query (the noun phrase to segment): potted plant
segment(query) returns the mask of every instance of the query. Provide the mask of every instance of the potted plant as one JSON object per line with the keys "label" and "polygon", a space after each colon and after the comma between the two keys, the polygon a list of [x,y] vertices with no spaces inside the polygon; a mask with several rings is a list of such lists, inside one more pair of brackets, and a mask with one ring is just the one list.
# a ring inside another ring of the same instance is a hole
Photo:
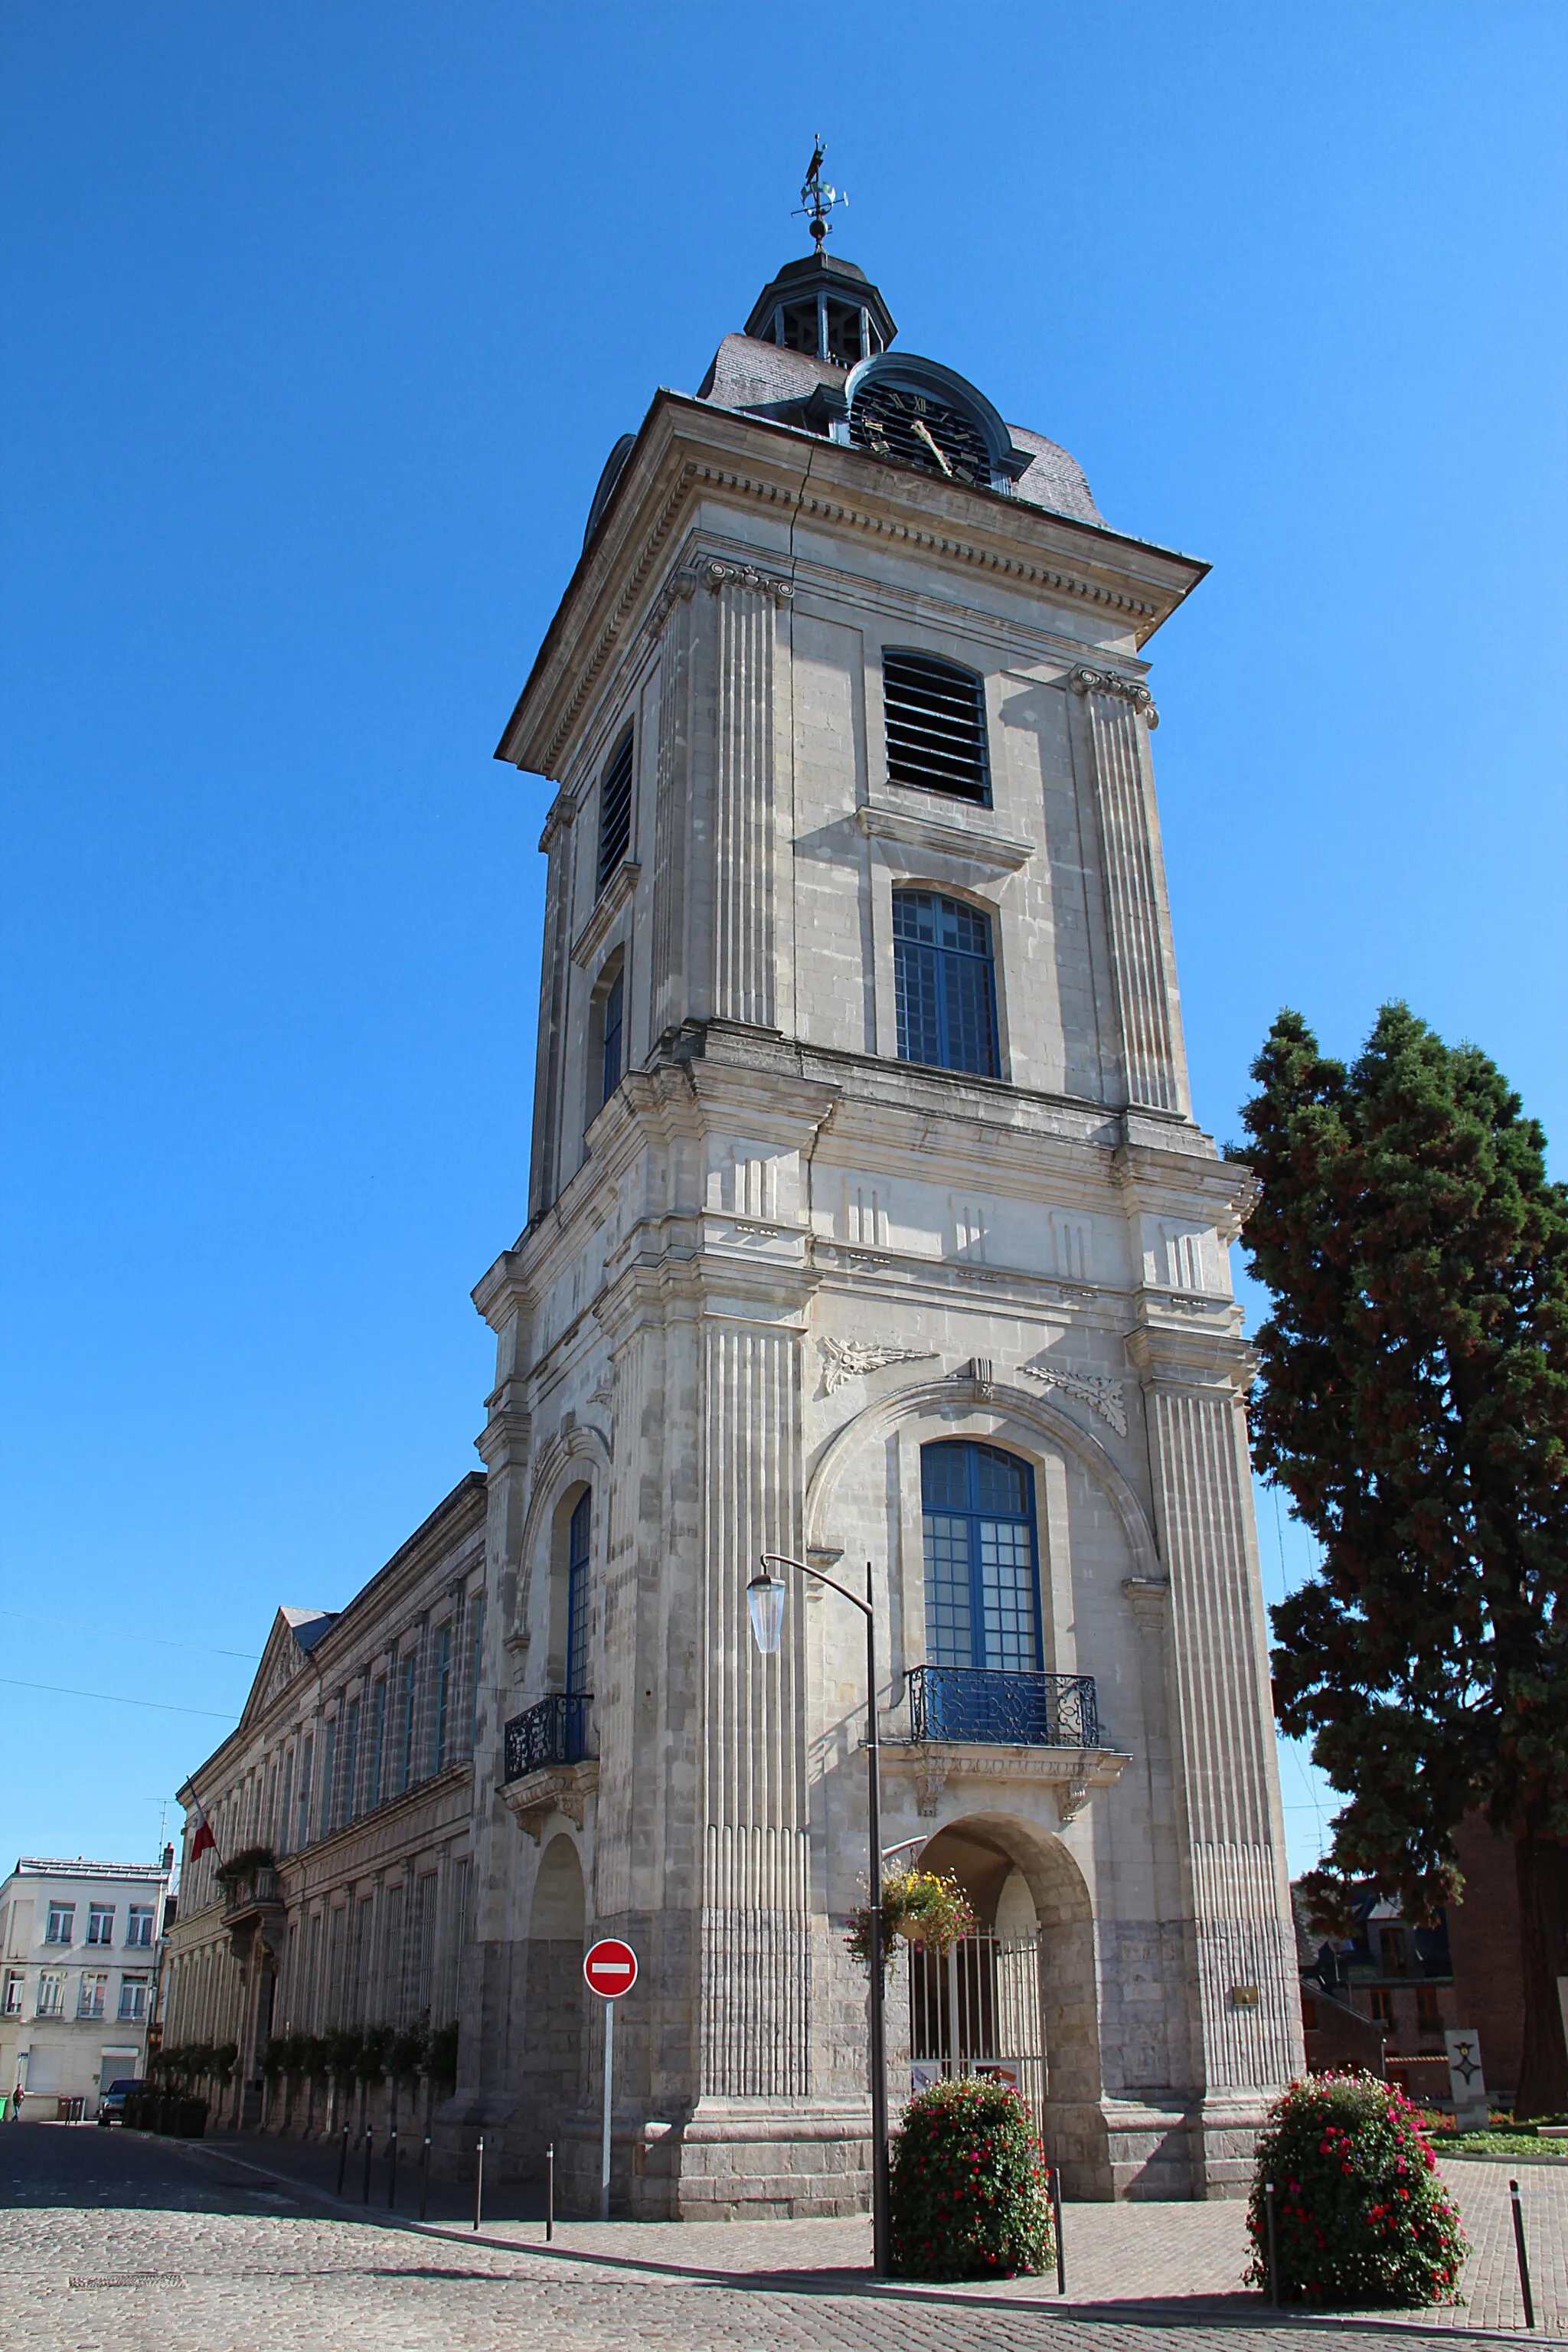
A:
{"label": "potted plant", "polygon": [[[1436,2172],[1436,2158],[1415,2107],[1399,2089],[1366,2074],[1342,2073],[1311,2076],[1292,2084],[1275,2104],[1258,2147],[1247,2225],[1254,2250],[1248,2278],[1284,2302],[1368,2308],[1414,2307],[1457,2300],[1460,2270],[1467,2250],[1457,2210]],[[1275,2276],[1270,2282],[1267,2189],[1273,2185]]]}
{"label": "potted plant", "polygon": [[1055,2253],[1047,2174],[1028,2107],[1013,2087],[984,2076],[964,2076],[936,2083],[910,2100],[893,2148],[890,2206],[893,2269],[901,2276],[951,2280],[1030,2274],[1044,2271]]}

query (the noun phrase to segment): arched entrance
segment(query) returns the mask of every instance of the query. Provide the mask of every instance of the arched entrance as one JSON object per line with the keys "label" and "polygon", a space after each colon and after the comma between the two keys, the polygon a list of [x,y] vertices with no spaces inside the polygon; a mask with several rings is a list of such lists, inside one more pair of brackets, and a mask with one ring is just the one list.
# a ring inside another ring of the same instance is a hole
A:
{"label": "arched entrance", "polygon": [[585,2033],[585,1991],[582,1973],[585,1917],[584,1885],[581,1863],[574,1840],[563,1831],[548,1840],[536,1874],[530,1915],[526,1993],[523,2010],[526,2034],[524,2074],[531,2127],[541,2144],[554,2135],[563,2114],[578,2101]]}
{"label": "arched entrance", "polygon": [[919,1854],[920,1866],[953,1876],[964,1890],[977,1916],[977,1932],[943,1960],[912,1948],[909,1961],[911,2070],[916,2078],[956,2072],[990,2072],[1014,2082],[1036,2114],[1048,2161],[1060,2165],[1068,2195],[1109,2197],[1110,2179],[1103,2118],[1093,1925],[1088,1889],[1077,1864],[1059,1838],[1016,1816],[987,1813],[966,1816],[936,1831]]}

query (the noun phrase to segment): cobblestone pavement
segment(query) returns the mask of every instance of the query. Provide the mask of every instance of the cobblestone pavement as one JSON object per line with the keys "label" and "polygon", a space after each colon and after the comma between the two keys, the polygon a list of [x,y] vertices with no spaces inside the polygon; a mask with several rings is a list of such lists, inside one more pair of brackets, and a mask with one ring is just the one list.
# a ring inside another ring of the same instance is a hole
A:
{"label": "cobblestone pavement", "polygon": [[[536,2223],[500,2224],[500,2233],[422,2232],[351,2207],[328,2208],[310,2189],[246,2169],[217,2147],[190,2149],[117,2132],[26,2124],[0,2126],[0,2343],[55,2352],[1151,2352],[1177,2335],[1184,2352],[1419,2352],[1451,2341],[1443,2315],[1402,2324],[1273,2319],[1234,2287],[1239,2216],[1225,2207],[1070,2207],[1073,2305],[1053,2310],[1035,2281],[1005,2294],[878,2290],[849,2266],[865,2259],[861,2224],[651,2227],[571,2223],[548,2251]],[[1554,2263],[1553,2316],[1538,2293],[1542,2343],[1568,2329],[1561,2263],[1568,2240],[1568,2182],[1552,2198],[1528,2181],[1540,2288]],[[1499,2231],[1509,2231],[1505,2174],[1476,2166],[1456,2183],[1484,2261]],[[1170,2262],[1184,2247],[1188,2273],[1205,2268],[1224,2299],[1173,2285]],[[1520,2322],[1514,2308],[1455,2314],[1461,2326]],[[246,2164],[273,2158],[273,2144],[246,2141]],[[1158,2273],[1161,2303],[1142,2303]],[[1110,2293],[1095,2285],[1109,2263]]]}

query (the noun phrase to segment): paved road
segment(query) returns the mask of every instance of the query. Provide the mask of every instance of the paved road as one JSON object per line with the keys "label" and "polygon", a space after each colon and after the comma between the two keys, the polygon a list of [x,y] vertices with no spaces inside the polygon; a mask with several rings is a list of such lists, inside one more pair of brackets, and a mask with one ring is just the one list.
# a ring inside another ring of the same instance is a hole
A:
{"label": "paved road", "polygon": [[258,2180],[216,2153],[197,2154],[117,2132],[25,2124],[0,2126],[0,2344],[60,2352],[1153,2352],[1178,2332],[1184,2352],[1435,2352],[1452,2334],[1266,2321],[1255,2305],[1178,2321],[1168,2313],[1078,2318],[929,2294],[915,2300],[872,2291],[846,2278],[691,2277],[610,2253],[459,2243],[353,2214],[327,2213],[307,2195]]}

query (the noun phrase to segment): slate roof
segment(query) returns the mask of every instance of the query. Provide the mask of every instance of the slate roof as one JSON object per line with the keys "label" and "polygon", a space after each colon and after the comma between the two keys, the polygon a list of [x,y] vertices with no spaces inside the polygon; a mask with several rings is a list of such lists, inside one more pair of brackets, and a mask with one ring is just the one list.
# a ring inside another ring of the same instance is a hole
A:
{"label": "slate roof", "polygon": [[[828,362],[743,334],[732,333],[723,339],[696,397],[717,407],[787,421],[779,412],[793,410],[820,384],[840,389],[847,372]],[[1020,426],[1007,426],[1016,446],[1034,453],[1032,463],[1015,486],[1014,496],[1046,509],[1103,527],[1105,520],[1094,503],[1084,472],[1068,451],[1045,437]]]}

